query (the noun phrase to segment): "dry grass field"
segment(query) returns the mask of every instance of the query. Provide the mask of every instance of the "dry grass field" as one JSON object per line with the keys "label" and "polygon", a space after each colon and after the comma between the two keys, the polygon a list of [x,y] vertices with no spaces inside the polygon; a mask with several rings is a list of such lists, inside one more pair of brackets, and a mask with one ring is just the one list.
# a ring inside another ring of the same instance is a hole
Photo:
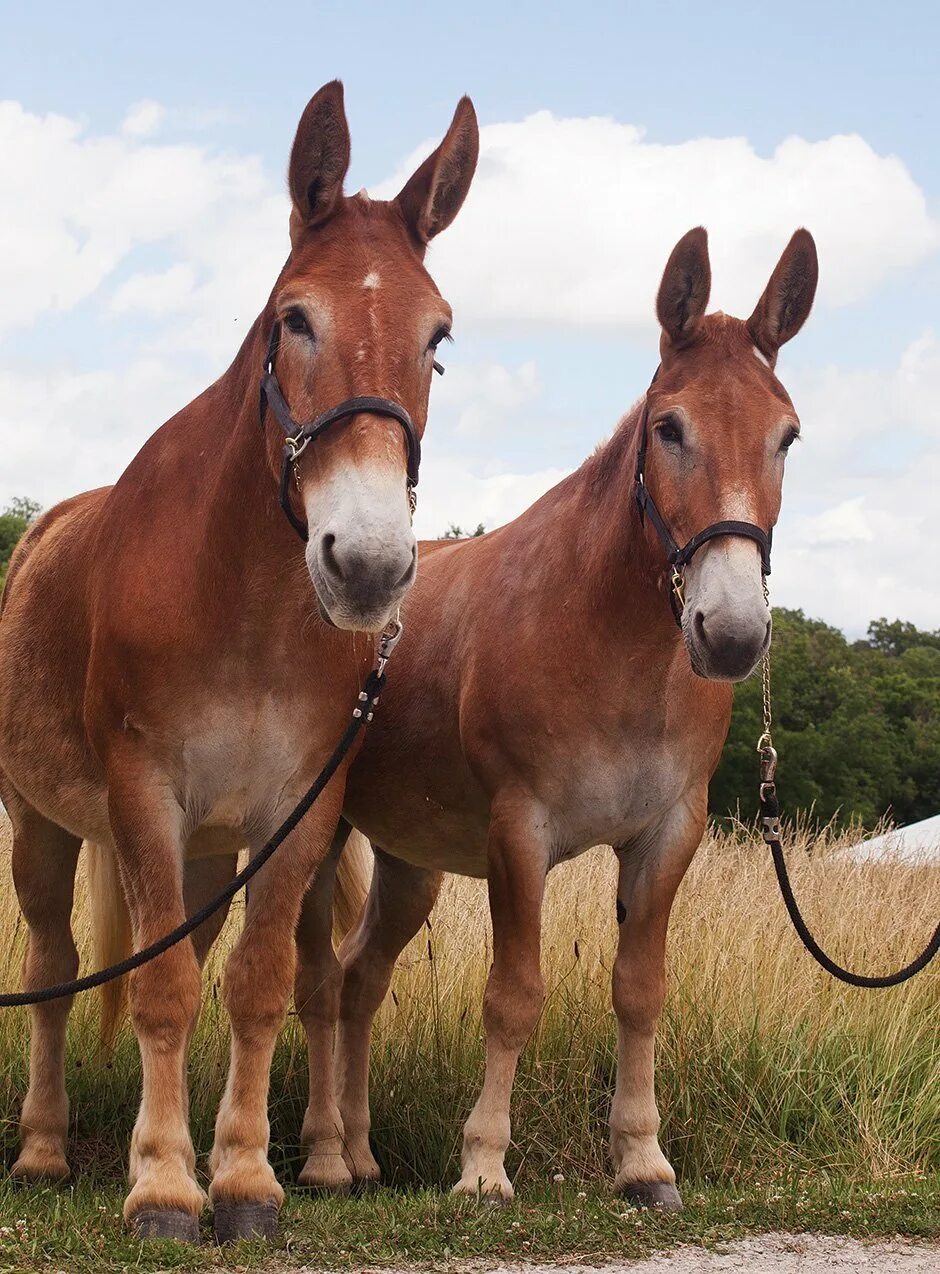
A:
{"label": "dry grass field", "polygon": [[[928,1200],[940,1169],[940,982],[934,969],[895,991],[852,990],[831,980],[806,956],[788,925],[763,844],[744,833],[709,836],[680,891],[671,926],[669,992],[660,1035],[658,1082],[665,1145],[695,1212],[718,1199],[735,1214],[770,1207],[769,1222],[784,1204],[846,1217],[836,1228],[864,1228],[890,1199],[885,1225],[924,1234],[937,1223]],[[480,883],[452,879],[426,929],[406,952],[376,1030],[373,1076],[374,1141],[391,1190],[344,1204],[291,1195],[286,1218],[338,1264],[355,1263],[349,1232],[401,1233],[421,1251],[420,1233],[437,1224],[469,1231],[467,1252],[498,1250],[512,1223],[489,1216],[471,1222],[438,1194],[456,1177],[461,1127],[481,1075],[481,1000],[489,959],[485,889]],[[613,1081],[615,1026],[609,1002],[610,967],[615,941],[613,855],[600,848],[552,873],[546,907],[544,955],[549,995],[537,1033],[523,1057],[514,1104],[514,1142],[509,1168],[522,1198],[584,1220],[594,1207],[617,1227],[606,1191],[605,1118]],[[72,1162],[79,1185],[74,1193],[0,1190],[0,1207],[21,1211],[29,1241],[12,1232],[0,1240],[0,1268],[47,1268],[3,1264],[3,1243],[44,1252],[47,1234],[62,1233],[66,1249],[100,1207],[91,1233],[117,1233],[120,1172],[135,1112],[138,1066],[133,1036],[125,1027],[110,1065],[96,1059],[97,1003],[89,994],[73,1010],[68,1070],[74,1122]],[[940,912],[940,870],[850,863],[837,854],[851,839],[796,831],[787,839],[795,886],[811,923],[840,961],[868,973],[896,967],[924,943]],[[217,991],[224,955],[240,917],[237,905],[206,972],[205,1010],[193,1044],[191,1094],[197,1151],[207,1152],[226,1065],[226,1026]],[[271,1081],[272,1158],[283,1180],[291,1181],[301,1158],[297,1141],[306,1093],[304,1041],[292,1017],[282,1036]],[[0,1014],[0,1106],[7,1163],[13,1151],[16,1111],[26,1080],[26,1014],[8,1010]],[[0,985],[18,986],[24,935],[10,880],[9,828],[3,822],[0,838]],[[87,950],[84,898],[80,888],[74,926]],[[566,1232],[562,1244],[611,1243]]]}

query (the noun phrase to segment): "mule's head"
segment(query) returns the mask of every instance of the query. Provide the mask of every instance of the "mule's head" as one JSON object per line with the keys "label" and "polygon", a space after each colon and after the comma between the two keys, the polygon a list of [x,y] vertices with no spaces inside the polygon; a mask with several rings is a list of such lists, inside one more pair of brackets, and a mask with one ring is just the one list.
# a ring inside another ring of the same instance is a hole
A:
{"label": "mule's head", "polygon": [[[275,371],[294,420],[303,424],[350,398],[369,395],[389,399],[407,411],[420,437],[425,427],[435,350],[449,335],[451,312],[422,263],[428,242],[454,219],[467,193],[478,155],[478,126],[470,99],[462,98],[443,141],[391,201],[371,200],[364,191],[349,198],[342,191],[351,152],[341,84],[333,81],[313,96],[300,121],[289,165],[291,255],[274,290],[268,321],[281,323]],[[336,627],[377,631],[386,623],[415,576],[416,552],[406,480],[407,441],[400,423],[388,417],[362,412],[337,422],[305,449],[297,461],[291,498],[308,530],[306,561],[323,613]],[[279,473],[283,435],[269,420],[269,453],[273,469]]]}
{"label": "mule's head", "polygon": [[[746,322],[720,313],[704,315],[711,286],[706,230],[697,228],[686,234],[671,253],[657,297],[657,313],[661,328],[661,371],[648,392],[646,483],[679,546],[709,525],[726,520],[748,522],[769,533],[779,514],[786,453],[800,431],[792,401],[773,372],[779,348],[799,331],[811,309],[818,276],[816,249],[811,235],[803,228],[794,233],[751,317]],[[772,622],[763,590],[760,551],[757,542],[740,536],[721,536],[705,542],[686,567],[682,631],[694,671],[707,678],[736,681],[749,676],[769,646]]]}

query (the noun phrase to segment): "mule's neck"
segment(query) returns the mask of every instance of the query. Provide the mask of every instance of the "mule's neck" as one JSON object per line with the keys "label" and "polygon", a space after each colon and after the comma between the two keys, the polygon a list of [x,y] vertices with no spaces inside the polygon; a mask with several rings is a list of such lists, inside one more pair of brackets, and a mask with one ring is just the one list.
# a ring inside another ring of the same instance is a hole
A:
{"label": "mule's neck", "polygon": [[278,481],[275,471],[276,457],[280,450],[269,421],[262,421],[260,410],[260,386],[274,315],[270,301],[253,324],[229,368],[191,407],[206,404],[198,422],[200,431],[212,437],[212,446],[206,455],[206,502],[212,517],[224,517],[227,535],[233,526],[242,526],[247,535],[246,548],[252,543],[287,548],[302,556],[303,546],[279,506]]}
{"label": "mule's neck", "polygon": [[634,481],[645,400],[641,400],[620,423],[612,436],[572,476],[574,497],[570,507],[577,512],[576,544],[578,558],[568,563],[573,578],[587,594],[596,619],[610,628],[619,643],[628,640],[654,642],[670,660],[681,638],[668,600],[666,565],[659,543],[644,524],[635,498]]}

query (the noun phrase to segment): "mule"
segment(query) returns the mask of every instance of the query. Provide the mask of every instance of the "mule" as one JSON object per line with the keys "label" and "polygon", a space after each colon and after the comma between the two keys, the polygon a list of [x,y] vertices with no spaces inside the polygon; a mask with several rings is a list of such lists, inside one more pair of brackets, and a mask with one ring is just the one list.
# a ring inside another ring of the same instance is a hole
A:
{"label": "mule", "polygon": [[[613,1004],[618,1022],[618,1066],[609,1121],[616,1189],[636,1204],[681,1207],[673,1169],[661,1149],[654,1086],[654,1038],[664,996],[666,929],[675,892],[705,831],[708,787],[728,732],[734,682],[750,675],[768,648],[772,631],[761,562],[780,508],[786,451],[799,433],[797,412],[773,369],[779,348],[798,332],[809,314],[818,278],[815,244],[805,229],[794,234],[749,320],[705,313],[711,284],[706,233],[700,227],[682,238],[669,259],[657,297],[662,366],[647,393],[589,460],[511,523],[477,539],[424,546],[422,576],[407,600],[407,627],[375,723],[349,774],[344,815],[375,847],[374,875],[359,925],[341,947],[344,975],[336,1043],[336,1083],[347,1158],[355,1177],[376,1179],[380,1173],[369,1144],[368,1052],[371,1023],[389,985],[396,957],[426,919],[446,871],[488,879],[494,957],[485,992],[486,1067],[483,1088],[464,1128],[459,1192],[512,1198],[504,1157],[510,1138],[510,1094],[519,1053],[537,1022],[545,995],[540,966],[540,914],[547,871],[597,844],[611,844],[619,862]],[[315,968],[329,914],[330,879],[321,878],[308,894],[298,929],[301,967]],[[677,578],[662,545],[670,538],[700,545]],[[318,1085],[329,1056],[311,1040]]]}
{"label": "mule", "polygon": [[[449,331],[452,313],[423,265],[426,244],[451,223],[465,199],[478,156],[478,130],[472,103],[464,97],[442,142],[390,202],[343,194],[350,147],[341,86],[333,81],[312,97],[301,118],[289,161],[290,254],[261,313],[227,372],[154,434],[114,485],[59,504],[33,525],[12,560],[0,620],[0,794],[13,822],[13,879],[28,927],[27,990],[71,979],[79,962],[70,927],[74,875],[83,838],[97,847],[91,880],[110,955],[118,955],[124,894],[136,950],[182,922],[195,894],[232,875],[240,847],[257,850],[290,811],[336,745],[374,655],[374,635],[394,614],[415,576],[416,552],[409,498],[437,346]],[[219,1238],[272,1232],[283,1192],[268,1161],[267,1095],[272,1051],[289,999],[295,967],[294,934],[305,888],[331,842],[343,801],[344,766],[311,812],[252,883],[243,931],[227,963],[223,989],[232,1031],[230,1070],[216,1125],[209,1191]],[[132,975],[129,1000],[142,1060],[142,1100],[132,1138],[124,1216],[139,1234],[195,1239],[206,1196],[197,1178],[187,1110],[186,1052],[200,1000],[200,964],[224,916]],[[29,1181],[67,1176],[64,1053],[68,999],[31,1009],[30,1077],[13,1174]],[[334,1097],[327,1081],[302,1131],[311,1156],[303,1181],[311,1185],[348,1184]],[[262,371],[269,394],[303,421],[343,403],[345,414],[285,466],[278,412],[258,409]],[[339,979],[316,1001],[304,996],[307,1029],[334,1014]],[[277,506],[283,467],[285,512]]]}

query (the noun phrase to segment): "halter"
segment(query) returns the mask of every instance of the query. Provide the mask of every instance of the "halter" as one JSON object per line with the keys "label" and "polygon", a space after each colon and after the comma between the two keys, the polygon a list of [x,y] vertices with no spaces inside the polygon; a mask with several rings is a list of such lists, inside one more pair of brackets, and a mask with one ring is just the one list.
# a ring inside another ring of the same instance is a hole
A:
{"label": "halter", "polygon": [[309,423],[301,424],[294,420],[280,387],[274,368],[280,337],[281,323],[274,321],[260,384],[260,422],[263,429],[268,406],[285,434],[279,492],[280,505],[291,525],[304,542],[308,539],[308,528],[295,514],[290,504],[290,477],[298,459],[308,445],[338,421],[363,413],[382,416],[396,420],[404,431],[407,447],[407,488],[410,507],[413,513],[416,504],[415,489],[417,485],[421,448],[416,429],[407,410],[397,402],[380,396],[363,395],[348,399],[322,413]]}
{"label": "halter", "polygon": [[[695,534],[680,548],[658,508],[645,482],[645,468],[648,439],[649,407],[648,395],[643,410],[636,464],[634,490],[641,521],[648,516],[665,550],[669,567],[670,603],[676,623],[680,626],[685,602],[684,593],[684,569],[703,545],[719,536],[738,536],[750,539],[758,545],[761,557],[761,570],[764,578],[770,574],[770,556],[773,530],[766,531],[752,523],[735,520],[722,520],[711,524]],[[657,368],[651,386],[660,375]]]}

